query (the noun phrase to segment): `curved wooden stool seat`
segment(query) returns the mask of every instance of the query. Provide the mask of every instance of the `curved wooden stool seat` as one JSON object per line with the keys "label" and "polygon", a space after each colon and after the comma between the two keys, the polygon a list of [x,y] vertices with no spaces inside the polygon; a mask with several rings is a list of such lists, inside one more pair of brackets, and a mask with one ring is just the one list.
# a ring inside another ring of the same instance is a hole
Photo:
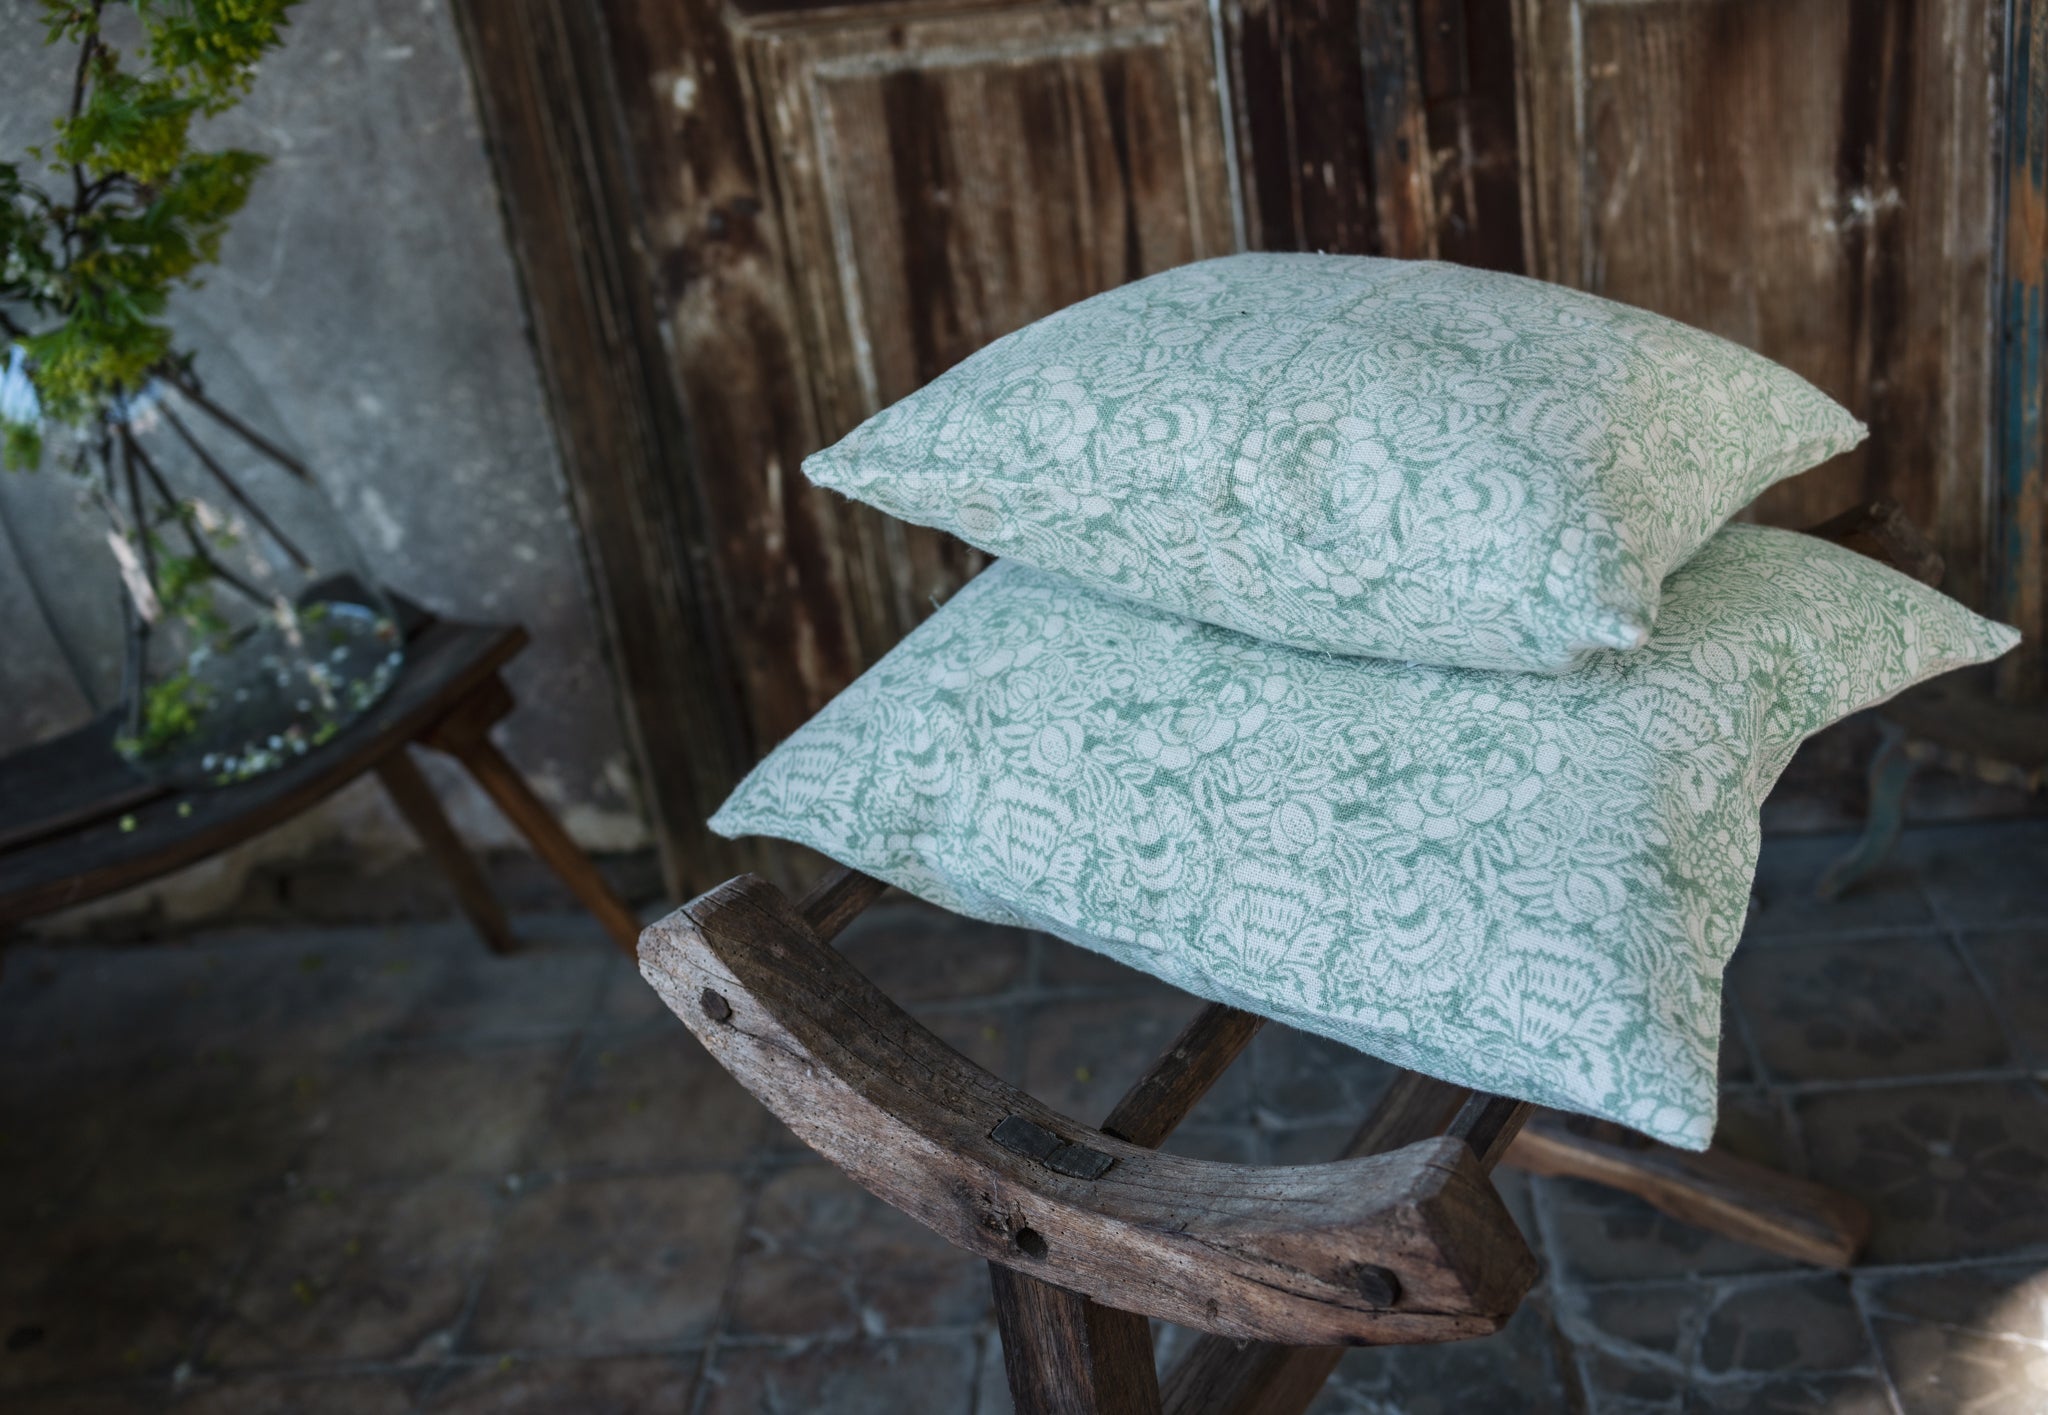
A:
{"label": "curved wooden stool seat", "polygon": [[822,939],[774,885],[745,875],[704,895],[642,935],[642,972],[713,1054],[803,1140],[882,1198],[969,1252],[1125,1310],[1231,1338],[1314,1344],[1434,1342],[1487,1334],[1505,1324],[1536,1276],[1536,1263],[1469,1143],[1451,1135],[1417,1139],[1389,1152],[1294,1168],[1263,1168],[1169,1156],[1061,1115],[976,1066],[903,1012]]}
{"label": "curved wooden stool seat", "polygon": [[[1262,1026],[1258,1016],[1206,1004],[1097,1127],[1063,1116],[960,1055],[880,992],[829,941],[886,889],[880,880],[839,868],[797,903],[763,879],[745,874],[697,898],[641,934],[641,973],[714,1056],[804,1141],[878,1196],[990,1265],[1007,1372],[1019,1412],[1085,1415],[1284,1415],[1307,1408],[1348,1345],[1432,1343],[1488,1335],[1505,1324],[1536,1277],[1537,1264],[1488,1177],[1499,1161],[1632,1191],[1668,1213],[1807,1262],[1848,1264],[1868,1232],[1868,1216],[1848,1197],[1717,1151],[1691,1155],[1596,1121],[1531,1112],[1529,1105],[1401,1071],[1337,1161],[1275,1169],[1202,1161],[1154,1152]],[[1162,1382],[1153,1363],[1149,1317],[1206,1333]]]}

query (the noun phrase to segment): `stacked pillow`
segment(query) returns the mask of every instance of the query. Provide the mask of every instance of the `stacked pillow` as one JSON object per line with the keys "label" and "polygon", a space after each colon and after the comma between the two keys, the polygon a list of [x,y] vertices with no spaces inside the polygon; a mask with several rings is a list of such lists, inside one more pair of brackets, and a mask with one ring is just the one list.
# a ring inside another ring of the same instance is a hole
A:
{"label": "stacked pillow", "polygon": [[1878,563],[1806,536],[1723,522],[1760,491],[1860,441],[1861,425],[1792,373],[1725,341],[1638,310],[1526,279],[1436,264],[1306,255],[1245,255],[1189,266],[1093,298],[996,342],[805,464],[812,479],[1005,556],[756,768],[712,820],[716,831],[790,838],[966,915],[1043,929],[1180,985],[1458,1083],[1612,1119],[1682,1146],[1704,1148],[1714,1130],[1721,971],[1739,936],[1758,845],[1758,806],[1801,739],[1938,672],[1998,656],[2018,636]]}

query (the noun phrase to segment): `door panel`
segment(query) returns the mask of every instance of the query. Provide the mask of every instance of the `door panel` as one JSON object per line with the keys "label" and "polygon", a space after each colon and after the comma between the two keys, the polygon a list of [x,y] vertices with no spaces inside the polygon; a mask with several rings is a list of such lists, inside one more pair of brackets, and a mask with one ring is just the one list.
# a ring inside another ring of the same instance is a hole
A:
{"label": "door panel", "polygon": [[[738,26],[753,107],[776,173],[792,273],[806,321],[816,445],[826,444],[999,336],[1089,295],[1140,276],[1233,249],[1231,200],[1206,6],[1189,0],[1102,6],[1008,6],[975,11],[900,5],[814,13],[787,11],[747,17]],[[982,565],[980,553],[934,531],[863,515],[855,564],[886,618],[883,650]]]}
{"label": "door panel", "polygon": [[1792,367],[1844,403],[1872,427],[1864,447],[1761,497],[1754,514],[1777,524],[1808,524],[1876,494],[1897,497],[1949,556],[1951,591],[1978,604],[1987,590],[1986,491],[1994,180],[1988,149],[1998,48],[1992,0],[1936,5],[1904,0],[1522,0],[1524,98],[1534,273],[1661,312],[1730,337]]}

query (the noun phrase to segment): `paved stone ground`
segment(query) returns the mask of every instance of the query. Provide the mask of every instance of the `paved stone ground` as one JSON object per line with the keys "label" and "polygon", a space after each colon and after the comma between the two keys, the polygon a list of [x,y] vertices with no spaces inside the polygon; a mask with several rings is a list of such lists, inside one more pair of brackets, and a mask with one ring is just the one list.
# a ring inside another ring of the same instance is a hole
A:
{"label": "paved stone ground", "polygon": [[[1005,1412],[983,1272],[813,1159],[718,1069],[582,919],[526,915],[522,956],[493,960],[453,926],[245,930],[150,947],[15,948],[0,979],[0,1407],[17,1415],[237,1412]],[[1784,840],[1768,846],[1751,931],[1731,970],[1724,1131],[1733,1143],[1860,1194],[1878,1214],[1868,1263],[1849,1276],[1804,1270],[1661,1218],[1635,1201],[1572,1182],[1505,1180],[1548,1275],[1509,1329],[1479,1344],[1350,1355],[1317,1410],[1352,1412],[2042,1412],[2048,1404],[2048,822],[1920,831],[1877,885],[1832,908],[1806,898],[1835,841]],[[960,1048],[1073,1114],[1096,1117],[1194,1007],[1189,999],[1051,939],[967,925],[909,903],[883,906],[846,939],[859,964]],[[1175,1140],[1185,1151],[1271,1164],[1329,1154],[1385,1081],[1384,1069],[1334,1046],[1271,1028]]]}

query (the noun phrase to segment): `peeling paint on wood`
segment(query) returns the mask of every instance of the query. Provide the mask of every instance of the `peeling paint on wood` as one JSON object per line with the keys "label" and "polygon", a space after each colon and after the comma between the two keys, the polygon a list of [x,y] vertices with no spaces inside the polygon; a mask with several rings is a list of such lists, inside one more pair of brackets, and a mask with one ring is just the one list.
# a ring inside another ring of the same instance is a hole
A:
{"label": "peeling paint on wood", "polygon": [[2021,650],[2002,664],[1999,687],[2005,696],[2038,701],[2048,675],[2048,656],[2041,641],[2048,628],[2048,555],[2044,555],[2044,535],[2048,535],[2048,470],[2044,470],[2043,403],[2048,394],[2048,323],[2043,300],[2048,297],[2048,4],[2041,0],[2015,0],[2008,71],[2000,344],[1998,350],[1998,596],[2003,615],[2027,636]]}

